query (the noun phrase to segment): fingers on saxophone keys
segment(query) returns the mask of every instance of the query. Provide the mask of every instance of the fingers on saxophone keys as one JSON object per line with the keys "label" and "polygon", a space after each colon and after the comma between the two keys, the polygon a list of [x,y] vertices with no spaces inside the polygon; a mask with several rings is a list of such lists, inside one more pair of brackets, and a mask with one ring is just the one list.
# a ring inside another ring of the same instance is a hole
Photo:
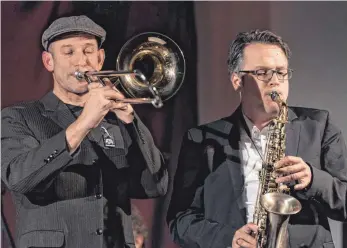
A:
{"label": "fingers on saxophone keys", "polygon": [[278,187],[280,192],[284,192],[289,190],[289,187],[286,185],[279,185],[279,187]]}
{"label": "fingers on saxophone keys", "polygon": [[244,225],[242,229],[243,229],[245,233],[249,234],[253,232],[253,233],[257,233],[258,229],[258,226],[252,223],[247,223],[249,224]]}
{"label": "fingers on saxophone keys", "polygon": [[294,186],[295,191],[296,190],[302,190],[306,188],[306,184],[305,183],[301,183]]}
{"label": "fingers on saxophone keys", "polygon": [[299,164],[295,164],[293,165],[289,165],[285,167],[280,168],[276,170],[278,173],[285,174],[292,174],[298,172],[302,170],[302,166]]}
{"label": "fingers on saxophone keys", "polygon": [[240,247],[255,248],[256,242],[255,238],[249,235],[250,234],[243,233],[241,233],[237,235],[235,243]]}
{"label": "fingers on saxophone keys", "polygon": [[274,163],[274,166],[275,170],[278,170],[291,164],[286,160],[288,159],[284,158]]}
{"label": "fingers on saxophone keys", "polygon": [[256,243],[252,244],[248,242],[242,238],[238,238],[240,239],[237,239],[236,244],[239,246],[237,247],[244,248],[255,248],[255,244]]}
{"label": "fingers on saxophone keys", "polygon": [[282,183],[289,182],[301,179],[302,178],[305,176],[305,172],[301,171],[299,172],[285,176],[277,178],[276,181],[276,183]]}
{"label": "fingers on saxophone keys", "polygon": [[291,156],[287,156],[278,161],[274,164],[275,168],[277,169],[288,166],[293,164],[297,164],[302,162],[302,159],[298,157]]}
{"label": "fingers on saxophone keys", "polygon": [[258,228],[255,224],[249,223],[248,223],[238,230],[236,231],[234,239],[237,245],[238,245],[241,247],[254,247],[256,243],[256,239],[252,236],[252,233],[256,233],[258,229]]}

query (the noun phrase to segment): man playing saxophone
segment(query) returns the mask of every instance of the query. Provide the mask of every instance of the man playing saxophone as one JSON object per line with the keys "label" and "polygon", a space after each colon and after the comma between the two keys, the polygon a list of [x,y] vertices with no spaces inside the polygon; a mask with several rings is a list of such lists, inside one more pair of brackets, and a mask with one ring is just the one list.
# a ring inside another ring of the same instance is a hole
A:
{"label": "man playing saxophone", "polygon": [[[183,140],[174,182],[174,186],[168,213],[167,220],[173,240],[182,247],[219,248],[231,247],[235,248],[244,247],[250,248],[259,247],[254,236],[260,229],[253,221],[256,210],[257,194],[261,179],[259,175],[266,161],[266,147],[272,132],[271,126],[280,113],[280,106],[272,97],[275,91],[284,103],[288,98],[289,84],[293,71],[289,67],[290,48],[280,37],[269,31],[254,30],[249,32],[240,33],[231,44],[228,56],[228,67],[230,80],[234,88],[241,96],[241,104],[231,116],[188,130]],[[301,107],[289,107],[285,127],[285,155],[273,163],[274,180],[277,185],[288,185],[290,195],[299,200],[302,210],[289,218],[287,244],[291,247],[334,247],[327,217],[341,221],[347,219],[346,197],[347,191],[347,150],[340,131],[332,124],[328,111]]]}

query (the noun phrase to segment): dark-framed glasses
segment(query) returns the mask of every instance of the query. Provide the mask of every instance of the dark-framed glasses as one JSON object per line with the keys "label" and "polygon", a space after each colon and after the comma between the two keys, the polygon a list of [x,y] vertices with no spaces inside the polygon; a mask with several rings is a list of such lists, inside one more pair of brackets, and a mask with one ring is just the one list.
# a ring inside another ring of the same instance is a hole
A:
{"label": "dark-framed glasses", "polygon": [[294,70],[287,68],[289,69],[277,69],[279,70],[271,69],[264,69],[250,70],[246,70],[238,71],[244,73],[249,73],[255,75],[257,78],[258,79],[262,81],[270,81],[275,73],[277,74],[277,76],[278,80],[282,80],[281,81],[290,79],[292,77],[293,71]]}

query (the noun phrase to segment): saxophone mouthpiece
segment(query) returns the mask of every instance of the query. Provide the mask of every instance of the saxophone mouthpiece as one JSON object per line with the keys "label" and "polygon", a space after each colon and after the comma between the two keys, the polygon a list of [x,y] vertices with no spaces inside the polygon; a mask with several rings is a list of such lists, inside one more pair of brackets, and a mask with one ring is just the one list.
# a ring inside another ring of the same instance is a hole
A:
{"label": "saxophone mouthpiece", "polygon": [[279,97],[279,93],[275,91],[271,91],[273,92],[269,92],[271,93],[269,94],[272,100],[275,101],[277,101],[275,100]]}

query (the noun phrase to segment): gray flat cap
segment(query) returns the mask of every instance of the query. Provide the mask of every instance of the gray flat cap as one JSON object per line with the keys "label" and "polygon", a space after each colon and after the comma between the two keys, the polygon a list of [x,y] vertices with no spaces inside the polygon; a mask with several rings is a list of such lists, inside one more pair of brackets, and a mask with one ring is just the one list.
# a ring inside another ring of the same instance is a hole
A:
{"label": "gray flat cap", "polygon": [[82,15],[81,16],[77,16],[63,17],[56,20],[45,30],[42,36],[42,44],[45,50],[48,50],[48,47],[51,40],[63,34],[73,32],[80,32],[90,34],[95,36],[100,39],[100,46],[105,40],[106,36],[106,32],[104,29],[86,16]]}

